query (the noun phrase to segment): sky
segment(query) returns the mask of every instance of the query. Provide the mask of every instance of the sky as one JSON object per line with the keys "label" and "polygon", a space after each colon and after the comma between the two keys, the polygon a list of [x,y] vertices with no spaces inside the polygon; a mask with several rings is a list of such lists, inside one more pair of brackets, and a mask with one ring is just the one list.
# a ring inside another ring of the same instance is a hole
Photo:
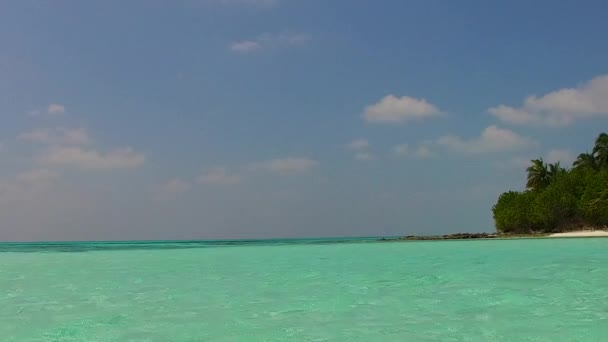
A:
{"label": "sky", "polygon": [[230,239],[351,236],[385,236],[494,231],[491,208],[501,192],[524,189],[526,164],[535,157],[569,166],[578,153],[591,149],[595,135],[608,129],[608,26],[606,1],[561,1],[315,0],[49,1],[9,0],[0,4],[0,241],[77,240]]}

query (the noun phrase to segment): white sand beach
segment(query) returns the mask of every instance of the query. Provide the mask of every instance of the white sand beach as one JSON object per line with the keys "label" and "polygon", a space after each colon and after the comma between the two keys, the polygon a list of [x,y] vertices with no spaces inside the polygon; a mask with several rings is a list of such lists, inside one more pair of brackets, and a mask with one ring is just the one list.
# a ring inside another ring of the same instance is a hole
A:
{"label": "white sand beach", "polygon": [[557,233],[549,235],[549,237],[608,237],[608,231],[600,230],[589,230],[587,231],[575,231],[571,232]]}

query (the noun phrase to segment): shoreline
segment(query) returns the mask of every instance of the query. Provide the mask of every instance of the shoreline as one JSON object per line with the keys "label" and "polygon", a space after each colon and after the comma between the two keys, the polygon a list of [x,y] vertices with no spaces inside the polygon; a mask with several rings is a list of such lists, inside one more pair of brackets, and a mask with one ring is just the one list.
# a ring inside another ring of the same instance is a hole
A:
{"label": "shoreline", "polygon": [[411,235],[393,238],[383,238],[379,241],[391,242],[389,241],[427,241],[450,240],[478,240],[501,239],[530,238],[546,237],[548,234],[518,234],[508,235],[496,233],[455,233],[452,234],[424,236],[420,235]]}
{"label": "shoreline", "polygon": [[602,230],[583,230],[581,231],[577,231],[557,233],[550,234],[548,237],[555,238],[564,238],[587,237],[608,237],[608,231]]}
{"label": "shoreline", "polygon": [[389,242],[394,241],[429,241],[452,240],[480,240],[503,239],[526,239],[549,238],[579,238],[602,237],[608,237],[608,231],[604,230],[582,230],[576,231],[554,233],[540,233],[518,234],[483,233],[461,233],[430,236],[425,236],[411,235],[394,238],[383,238],[379,241]]}

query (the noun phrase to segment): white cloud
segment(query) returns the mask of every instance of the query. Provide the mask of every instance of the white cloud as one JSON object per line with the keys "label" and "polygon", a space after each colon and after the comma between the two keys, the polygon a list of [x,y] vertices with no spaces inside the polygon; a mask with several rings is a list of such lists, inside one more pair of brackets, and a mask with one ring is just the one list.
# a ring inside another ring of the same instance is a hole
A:
{"label": "white cloud", "polygon": [[191,184],[178,178],[175,178],[160,186],[158,189],[157,197],[161,199],[166,199],[174,197],[177,195],[187,192],[191,188]]}
{"label": "white cloud", "polygon": [[507,129],[502,129],[495,126],[490,126],[483,130],[480,136],[470,140],[465,140],[460,137],[452,135],[444,136],[438,139],[437,143],[451,150],[462,153],[469,154],[476,154],[518,150],[537,144],[529,138],[523,137],[512,131]]}
{"label": "white cloud", "polygon": [[[545,162],[550,163],[560,162],[563,168],[564,167],[570,166],[577,156],[570,150],[566,149],[554,149],[547,152],[547,153],[543,158]],[[518,156],[514,157],[504,160],[500,160],[495,163],[496,166],[502,168],[516,168],[522,170],[531,165],[531,160],[538,158],[538,155],[530,155],[526,156]]]}
{"label": "white cloud", "polygon": [[359,161],[368,161],[373,159],[373,155],[366,150],[370,147],[369,141],[365,139],[357,139],[352,141],[346,145],[347,148],[356,152],[354,155],[354,158]]}
{"label": "white cloud", "polygon": [[[18,173],[13,179],[0,181],[0,202],[12,202],[27,196],[27,194],[33,190],[47,190],[53,187],[56,183],[58,176],[55,172],[44,169],[34,169]],[[36,212],[32,212],[33,215]]]}
{"label": "white cloud", "polygon": [[206,171],[200,176],[196,179],[200,183],[206,184],[227,185],[234,184],[242,181],[239,175],[229,173],[226,168],[222,167],[215,167]]}
{"label": "white cloud", "polygon": [[349,149],[358,150],[364,149],[369,147],[370,145],[369,141],[365,139],[358,139],[349,143],[347,146]]}
{"label": "white cloud", "polygon": [[279,159],[275,159],[267,161],[253,163],[248,165],[248,169],[253,171],[258,170],[263,170],[283,175],[290,174],[307,172],[319,164],[317,161],[306,158],[298,158],[288,157],[290,158]]}
{"label": "white cloud", "polygon": [[425,145],[421,145],[416,148],[414,155],[415,157],[421,159],[427,159],[431,158],[435,156],[435,154],[429,146]]}
{"label": "white cloud", "polygon": [[244,53],[255,51],[261,47],[261,44],[255,41],[238,41],[240,42],[235,42],[231,44],[230,49],[235,52]]}
{"label": "white cloud", "polygon": [[240,5],[261,6],[273,6],[277,4],[278,4],[279,0],[215,0],[217,1],[221,4],[228,5]]}
{"label": "white cloud", "polygon": [[311,40],[311,36],[304,33],[298,33],[282,32],[284,33],[274,34],[266,33],[261,35],[254,39],[243,40],[234,42],[230,44],[229,49],[237,53],[248,53],[265,48],[285,46],[297,46],[304,45]]}
{"label": "white cloud", "polygon": [[400,144],[393,147],[392,150],[393,153],[398,156],[404,156],[409,154],[410,153],[410,149],[409,144],[405,143],[406,144]]}
{"label": "white cloud", "polygon": [[[13,179],[0,180],[0,216],[5,227],[2,231],[2,240],[9,240],[30,241],[59,239],[56,235],[56,229],[65,229],[67,223],[78,220],[95,208],[93,197],[88,195],[86,191],[72,187],[56,180],[58,176],[51,171],[45,170],[31,170],[18,174]],[[83,226],[78,225],[79,229]]]}
{"label": "white cloud", "polygon": [[51,138],[52,133],[56,133],[48,129],[37,129],[32,131],[20,134],[17,138],[19,140],[38,142],[47,143],[54,139]]}
{"label": "white cloud", "polygon": [[65,106],[64,106],[60,104],[50,104],[47,109],[47,113],[49,114],[53,114],[57,115],[64,114],[66,110]]}
{"label": "white cloud", "polygon": [[441,115],[441,111],[434,105],[428,102],[424,99],[418,99],[406,96],[400,98],[393,95],[388,95],[375,104],[366,107],[363,117],[366,121],[374,123],[402,123],[408,121],[417,121],[439,116]]}
{"label": "white cloud", "polygon": [[547,163],[554,163],[559,162],[563,167],[571,165],[576,158],[576,156],[571,150],[565,149],[554,149],[549,151],[545,158],[544,158]]}
{"label": "white cloud", "polygon": [[47,182],[56,180],[59,177],[56,173],[47,169],[36,169],[20,173],[16,177],[16,179],[21,182],[33,183],[34,182],[38,183],[39,182]]}
{"label": "white cloud", "polygon": [[44,128],[42,129],[37,129],[29,132],[23,133],[18,136],[18,140],[28,141],[46,144],[73,145],[84,145],[92,142],[86,130],[82,128],[74,129],[60,128],[50,129]]}
{"label": "white cloud", "polygon": [[501,121],[513,124],[533,124],[549,126],[562,126],[570,124],[576,120],[594,117],[604,117],[608,118],[608,75],[602,75],[591,80],[575,88],[565,88],[540,96],[533,95],[526,98],[523,104],[520,108],[515,108],[504,105],[501,105],[487,109],[489,113],[497,117]]}
{"label": "white cloud", "polygon": [[85,129],[79,128],[81,129],[74,129],[65,131],[63,134],[64,141],[67,143],[74,144],[86,144],[90,142],[91,140],[88,135],[87,131]]}
{"label": "white cloud", "polygon": [[36,117],[45,116],[58,116],[63,115],[66,111],[66,107],[63,105],[54,103],[49,105],[43,110],[38,109],[32,110],[27,113],[30,116]]}
{"label": "white cloud", "polygon": [[165,186],[164,187],[165,191],[172,193],[183,193],[189,190],[191,185],[187,182],[180,179],[173,179],[163,185]]}
{"label": "white cloud", "polygon": [[373,155],[371,153],[365,152],[359,152],[355,154],[355,159],[356,159],[360,161],[368,161],[372,159],[373,159]]}
{"label": "white cloud", "polygon": [[418,146],[410,146],[409,144],[405,143],[393,146],[391,149],[392,154],[398,157],[403,157],[408,156],[413,157],[419,159],[428,159],[433,157],[436,155],[432,148],[433,142],[424,140],[416,145]]}
{"label": "white cloud", "polygon": [[499,106],[488,109],[488,112],[493,115],[500,119],[501,121],[516,124],[525,124],[537,122],[537,118],[528,112],[524,110],[510,107],[503,105],[499,105]]}
{"label": "white cloud", "polygon": [[144,164],[146,158],[143,154],[136,152],[131,148],[123,148],[114,150],[107,153],[103,154],[95,150],[89,150],[78,147],[51,147],[40,159],[43,164],[48,164],[72,166],[84,169],[108,169],[135,168]]}
{"label": "white cloud", "polygon": [[518,156],[507,159],[502,159],[495,162],[494,165],[499,168],[510,168],[508,169],[514,168],[522,170],[531,165],[531,160],[537,158],[533,156],[526,157]]}

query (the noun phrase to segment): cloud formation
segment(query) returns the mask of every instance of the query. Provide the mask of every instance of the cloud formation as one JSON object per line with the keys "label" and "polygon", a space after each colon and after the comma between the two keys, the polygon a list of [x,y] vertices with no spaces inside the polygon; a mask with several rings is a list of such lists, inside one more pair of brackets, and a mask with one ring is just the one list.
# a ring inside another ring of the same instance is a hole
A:
{"label": "cloud formation", "polygon": [[404,96],[399,98],[392,94],[385,97],[375,104],[366,107],[364,112],[363,117],[367,122],[376,123],[385,123],[390,124],[401,123],[409,121],[418,121],[434,117],[440,116],[441,112],[436,106],[428,102],[424,99],[417,99],[412,97]]}
{"label": "cloud formation", "polygon": [[204,184],[225,185],[235,184],[241,181],[241,177],[235,174],[230,173],[225,167],[215,167],[206,171],[201,175],[197,178],[197,182]]}
{"label": "cloud formation", "polygon": [[261,44],[255,41],[238,41],[240,42],[235,42],[231,44],[230,49],[235,52],[241,53],[245,53],[254,51],[260,48],[261,48]]}
{"label": "cloud formation", "polygon": [[47,169],[34,169],[17,174],[16,180],[20,182],[33,183],[48,182],[56,180],[59,177],[56,173]]}
{"label": "cloud formation", "polygon": [[409,154],[410,153],[410,149],[409,144],[405,143],[404,144],[400,144],[395,146],[393,146],[392,150],[393,154],[397,155],[398,156],[404,156]]}
{"label": "cloud formation", "polygon": [[435,153],[432,148],[433,142],[429,141],[423,141],[415,146],[411,146],[407,143],[396,145],[391,148],[391,152],[394,156],[401,157],[407,157],[405,156],[413,157],[419,159],[428,159],[434,157]]}
{"label": "cloud formation", "polygon": [[359,161],[368,161],[372,159],[373,159],[373,155],[371,153],[367,152],[359,152],[355,154],[355,159]]}
{"label": "cloud formation", "polygon": [[373,159],[373,155],[368,151],[370,144],[367,139],[356,139],[347,144],[346,147],[351,150],[355,152],[354,158],[359,161],[368,161]]}
{"label": "cloud formation", "polygon": [[304,158],[299,158],[289,157],[287,158],[279,159],[275,159],[267,161],[257,162],[249,164],[247,168],[253,171],[261,170],[283,175],[299,173],[303,173],[309,171],[320,163],[312,159]]}
{"label": "cloud formation", "polygon": [[576,155],[571,150],[567,149],[554,149],[549,151],[544,159],[548,163],[554,163],[559,162],[564,167],[570,166],[574,161],[576,159]]}
{"label": "cloud formation", "polygon": [[166,199],[174,197],[177,195],[187,192],[191,188],[191,184],[178,178],[175,178],[160,186],[158,190],[157,197],[161,199]]}
{"label": "cloud formation", "polygon": [[423,144],[418,146],[414,152],[414,156],[417,158],[422,159],[427,159],[431,158],[435,156],[435,154],[429,146],[425,144]]}
{"label": "cloud formation", "polygon": [[47,113],[52,114],[58,115],[66,113],[65,112],[65,106],[64,106],[60,104],[50,104],[47,108]]}
{"label": "cloud formation", "polygon": [[265,33],[254,39],[237,41],[230,44],[229,49],[234,52],[244,54],[253,52],[264,48],[294,46],[301,46],[306,44],[311,40],[311,36],[305,33],[299,33],[281,32],[283,33],[275,34]]}
{"label": "cloud formation", "polygon": [[601,75],[575,88],[563,88],[541,96],[532,95],[525,99],[523,105],[517,108],[504,105],[489,108],[488,112],[502,121],[510,124],[556,126],[566,126],[577,120],[598,117],[608,117],[608,75]]}
{"label": "cloud formation", "polygon": [[67,108],[63,105],[54,103],[50,104],[43,110],[38,109],[34,110],[28,112],[28,115],[33,117],[48,116],[59,116],[65,114]]}
{"label": "cloud formation", "polygon": [[357,139],[347,144],[347,146],[349,149],[358,150],[364,149],[369,147],[370,145],[369,141],[366,139]]}
{"label": "cloud formation", "polygon": [[461,153],[468,154],[477,154],[510,151],[518,150],[536,145],[534,141],[528,138],[522,136],[510,130],[500,128],[493,125],[484,129],[478,137],[468,140],[462,138],[457,136],[451,135],[444,136],[438,139],[437,144],[445,147],[450,150]]}
{"label": "cloud formation", "polygon": [[70,129],[60,127],[60,128],[49,129],[47,128],[36,129],[29,132],[23,133],[18,136],[18,140],[27,141],[45,144],[72,145],[82,145],[89,144],[91,140],[86,130],[82,128]]}
{"label": "cloud formation", "polygon": [[239,5],[260,6],[273,6],[277,4],[278,4],[279,0],[214,0],[221,4],[228,5]]}
{"label": "cloud formation", "polygon": [[81,147],[69,146],[71,147],[51,147],[40,159],[41,163],[48,165],[55,165],[70,166],[85,169],[121,169],[136,168],[144,164],[145,160],[145,156],[128,147],[114,150],[104,154],[92,149],[85,149]]}

